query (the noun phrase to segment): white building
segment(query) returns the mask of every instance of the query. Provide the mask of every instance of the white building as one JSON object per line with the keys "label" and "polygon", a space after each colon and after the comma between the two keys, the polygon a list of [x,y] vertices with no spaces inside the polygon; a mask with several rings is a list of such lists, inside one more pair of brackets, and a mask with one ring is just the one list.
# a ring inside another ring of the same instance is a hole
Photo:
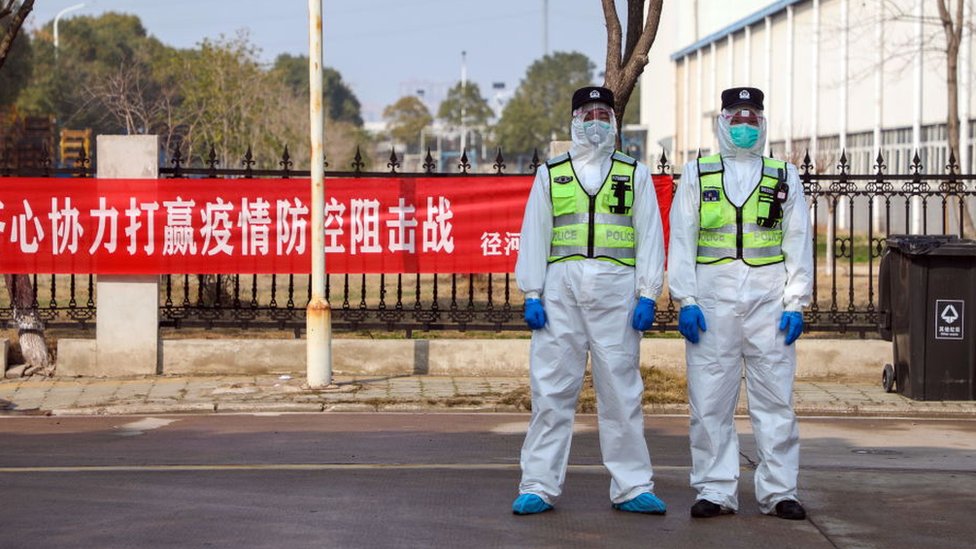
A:
{"label": "white building", "polygon": [[[646,160],[653,165],[664,148],[675,168],[698,155],[718,150],[713,128],[723,88],[752,85],[765,91],[771,153],[798,163],[808,149],[820,172],[834,172],[842,149],[847,151],[852,173],[872,172],[878,149],[883,150],[889,173],[906,173],[915,150],[919,150],[926,173],[942,173],[947,162],[946,144],[947,84],[943,34],[934,0],[735,0],[694,0],[665,3],[661,23],[642,82],[641,125],[648,129]],[[974,67],[972,25],[975,0],[966,0],[966,19],[969,29],[964,31],[959,60],[959,110],[961,125],[961,152],[956,154],[963,172],[972,174],[974,133],[973,114],[973,77]]]}

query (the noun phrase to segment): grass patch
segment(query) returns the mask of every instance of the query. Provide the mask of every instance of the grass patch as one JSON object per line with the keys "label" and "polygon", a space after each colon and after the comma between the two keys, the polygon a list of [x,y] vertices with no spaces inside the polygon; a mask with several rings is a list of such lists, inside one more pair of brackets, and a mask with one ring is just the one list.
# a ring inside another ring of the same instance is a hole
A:
{"label": "grass patch", "polygon": [[[837,262],[849,262],[851,254],[855,263],[864,263],[868,262],[872,250],[872,246],[868,239],[866,234],[855,233],[852,239],[848,230],[840,231],[835,237],[845,240],[844,256],[839,256],[842,250],[840,244],[835,244],[834,253],[837,257]],[[822,260],[826,257],[827,249],[827,235],[823,231],[817,234],[816,256]],[[874,259],[878,261],[879,257]]]}
{"label": "grass patch", "polygon": [[642,400],[642,404],[662,404],[687,403],[687,382],[685,377],[673,372],[657,368],[641,367],[641,376],[645,388]]}
{"label": "grass patch", "polygon": [[[687,384],[685,378],[675,373],[657,368],[641,367],[641,376],[644,387],[642,404],[660,404],[687,403]],[[597,400],[592,378],[592,373],[588,371],[584,378],[583,385],[577,402],[576,411],[580,413],[595,413],[597,409]],[[499,403],[514,406],[518,409],[531,410],[531,396],[530,387],[524,386],[510,391],[502,395],[499,399]]]}
{"label": "grass patch", "polygon": [[501,404],[510,405],[522,410],[531,410],[531,396],[530,387],[526,385],[502,394],[498,401]]}
{"label": "grass patch", "polygon": [[433,404],[438,404],[448,407],[479,406],[485,404],[482,400],[474,398],[464,397],[453,397],[437,401],[432,401]]}

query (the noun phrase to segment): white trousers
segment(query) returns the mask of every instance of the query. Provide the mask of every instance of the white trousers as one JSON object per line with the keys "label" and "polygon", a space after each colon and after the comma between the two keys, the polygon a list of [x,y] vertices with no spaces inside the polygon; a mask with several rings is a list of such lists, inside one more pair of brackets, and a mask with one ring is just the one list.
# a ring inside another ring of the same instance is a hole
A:
{"label": "white trousers", "polygon": [[704,314],[708,331],[701,333],[699,344],[686,343],[687,374],[691,422],[690,435],[693,466],[690,481],[699,497],[734,510],[738,508],[739,448],[734,419],[744,364],[749,412],[757,446],[759,463],[754,477],[756,497],[762,512],[769,513],[781,499],[795,499],[799,462],[799,440],[797,423],[792,407],[792,392],[796,363],[794,345],[785,346],[785,332],[779,331],[785,274],[782,264],[750,268],[739,261],[725,265],[699,266],[697,270],[698,302]]}
{"label": "white trousers", "polygon": [[641,334],[630,326],[636,298],[634,269],[598,260],[579,260],[553,264],[547,269],[543,301],[547,317],[546,327],[533,331],[531,344],[530,377],[532,396],[532,415],[521,453],[522,478],[519,493],[534,493],[552,504],[561,493],[568,462],[576,406],[585,371],[589,350],[597,399],[600,446],[604,464],[611,476],[610,498],[613,503],[621,503],[653,489],[651,461],[644,436],[641,401],[643,386],[639,371],[639,347]]}

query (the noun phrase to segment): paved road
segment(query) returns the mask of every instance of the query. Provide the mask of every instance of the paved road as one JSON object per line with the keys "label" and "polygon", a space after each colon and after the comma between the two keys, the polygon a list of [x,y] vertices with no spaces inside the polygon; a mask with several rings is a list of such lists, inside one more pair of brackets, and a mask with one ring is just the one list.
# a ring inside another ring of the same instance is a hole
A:
{"label": "paved road", "polygon": [[519,477],[517,458],[527,420],[527,414],[316,414],[71,417],[0,417],[0,487],[5,509],[0,514],[0,547],[546,547],[971,547],[976,535],[976,420],[805,418],[800,421],[803,440],[802,497],[811,513],[808,521],[792,522],[759,515],[753,500],[751,463],[757,459],[746,424],[741,425],[743,462],[739,515],[693,522],[687,514],[694,496],[688,488],[687,417],[648,416],[647,435],[655,465],[657,493],[671,505],[666,517],[637,516],[609,509],[608,478],[600,463],[594,417],[580,416],[565,493],[553,513],[517,518],[508,511]]}

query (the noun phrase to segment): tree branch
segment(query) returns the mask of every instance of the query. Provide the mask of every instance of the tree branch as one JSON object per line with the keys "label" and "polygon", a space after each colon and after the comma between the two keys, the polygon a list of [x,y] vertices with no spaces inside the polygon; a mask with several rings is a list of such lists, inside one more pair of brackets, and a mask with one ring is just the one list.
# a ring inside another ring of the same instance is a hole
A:
{"label": "tree branch", "polygon": [[617,14],[614,0],[601,0],[607,29],[607,38],[608,36],[604,84],[610,81],[617,75],[621,65],[621,26]]}
{"label": "tree branch", "polygon": [[[7,26],[3,37],[0,41],[0,70],[6,59],[7,55],[25,20],[28,14],[32,11],[34,0],[25,0]],[[0,18],[6,17],[12,9],[13,0],[10,0],[10,2],[4,5],[4,10]]]}
{"label": "tree branch", "polygon": [[12,13],[12,7],[15,1],[16,0],[4,0],[0,5],[0,20],[6,17]]}
{"label": "tree branch", "polygon": [[[663,0],[650,0],[650,4],[648,10],[646,23],[640,37],[636,42],[634,54],[627,61],[625,71],[628,77],[632,76],[636,82],[636,79],[642,72],[648,61],[647,55],[655,40],[659,25],[663,4]],[[638,21],[642,21],[643,13],[638,17]]]}
{"label": "tree branch", "polygon": [[642,31],[644,11],[643,6],[644,0],[628,0],[626,43],[622,59],[625,66],[631,57],[636,46]]}

